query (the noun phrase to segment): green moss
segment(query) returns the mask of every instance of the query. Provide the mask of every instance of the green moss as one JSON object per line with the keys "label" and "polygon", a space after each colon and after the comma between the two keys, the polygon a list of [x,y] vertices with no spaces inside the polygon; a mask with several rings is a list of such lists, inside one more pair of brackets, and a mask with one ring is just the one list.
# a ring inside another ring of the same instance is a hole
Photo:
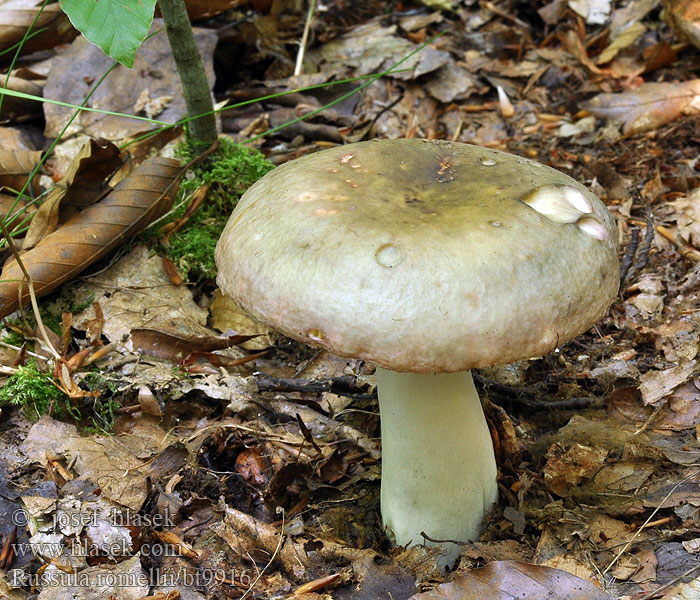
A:
{"label": "green moss", "polygon": [[116,397],[119,390],[117,384],[108,380],[98,372],[87,373],[81,383],[81,387],[95,393],[94,397],[89,396],[82,399],[80,411],[72,404],[70,398],[52,383],[53,379],[50,374],[42,372],[38,367],[35,359],[30,359],[25,366],[18,367],[18,371],[8,379],[0,390],[0,407],[7,405],[20,405],[24,414],[31,420],[36,420],[50,412],[57,419],[72,419],[84,427],[86,433],[95,432],[105,433],[113,431],[115,415],[120,404]]}
{"label": "green moss", "polygon": [[[257,150],[236,144],[230,140],[221,137],[218,150],[202,162],[194,166],[191,172],[193,176],[181,184],[179,199],[185,198],[205,184],[209,185],[207,197],[197,211],[181,229],[170,238],[169,256],[183,274],[188,276],[189,280],[200,282],[206,279],[214,279],[216,275],[214,256],[215,246],[228,218],[240,197],[254,182],[275,167]],[[184,160],[191,160],[194,156],[192,148],[185,143],[178,148],[178,155]],[[184,213],[186,206],[182,206],[175,213],[172,219],[179,219]]]}
{"label": "green moss", "polygon": [[11,376],[0,390],[0,406],[11,404],[21,406],[24,413],[29,419],[36,420],[49,411],[53,406],[53,414],[58,418],[75,417],[80,415],[71,407],[69,397],[56,387],[52,382],[52,377],[48,374],[40,371],[35,360],[31,358],[25,366],[20,366],[15,374]]}

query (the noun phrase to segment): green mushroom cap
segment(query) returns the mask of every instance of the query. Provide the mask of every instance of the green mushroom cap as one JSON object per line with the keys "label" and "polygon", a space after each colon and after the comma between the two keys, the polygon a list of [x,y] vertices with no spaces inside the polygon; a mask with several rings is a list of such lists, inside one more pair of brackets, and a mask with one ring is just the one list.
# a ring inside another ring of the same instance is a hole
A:
{"label": "green mushroom cap", "polygon": [[591,327],[606,311],[618,291],[619,272],[615,222],[601,201],[576,180],[534,161],[477,146],[444,141],[401,139],[363,142],[320,151],[280,166],[258,181],[242,196],[217,245],[218,285],[248,312],[292,338],[326,347],[338,355],[362,358],[390,370],[429,373],[462,371],[541,355]]}

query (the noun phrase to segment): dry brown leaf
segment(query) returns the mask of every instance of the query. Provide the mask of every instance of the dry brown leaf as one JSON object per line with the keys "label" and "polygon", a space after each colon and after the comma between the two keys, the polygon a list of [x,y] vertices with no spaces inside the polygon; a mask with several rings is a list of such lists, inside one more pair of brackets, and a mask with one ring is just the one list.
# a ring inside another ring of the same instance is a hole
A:
{"label": "dry brown leaf", "polygon": [[110,141],[101,138],[97,139],[90,139],[81,149],[71,163],[62,182],[68,187],[62,201],[62,205],[83,208],[92,204],[108,189],[107,180],[124,163],[119,148]]}
{"label": "dry brown leaf", "polygon": [[0,150],[0,187],[4,186],[13,190],[20,190],[26,182],[29,175],[41,158],[42,152],[38,151],[14,150]]}
{"label": "dry brown leaf", "polygon": [[581,105],[598,118],[606,118],[622,125],[623,134],[633,134],[653,130],[676,119],[684,114],[697,114],[700,110],[700,78],[690,81],[675,83],[645,83],[635,90],[616,93],[602,93]]}
{"label": "dry brown leaf", "polygon": [[197,550],[194,549],[177,535],[177,534],[171,531],[164,532],[154,531],[153,530],[152,535],[161,542],[167,546],[168,546],[171,551],[191,558],[199,558],[200,554]]}
{"label": "dry brown leaf", "polygon": [[638,21],[622,31],[601,53],[596,60],[596,64],[604,64],[612,60],[619,52],[635,43],[639,37],[645,33],[646,27]]}
{"label": "dry brown leaf", "polygon": [[547,454],[547,461],[543,473],[545,484],[549,490],[562,497],[568,496],[581,482],[594,476],[604,464],[608,451],[600,447],[578,444],[565,445],[561,443],[556,443],[550,448]]}
{"label": "dry brown leaf", "polygon": [[270,328],[260,323],[256,322],[239,308],[233,300],[216,290],[209,308],[212,316],[212,326],[222,332],[232,331],[239,334],[248,335],[259,335],[244,345],[245,349],[261,350],[272,345],[272,340],[270,336]]}
{"label": "dry brown leaf", "polygon": [[641,376],[641,383],[639,388],[642,395],[642,401],[644,405],[654,404],[668,395],[677,387],[687,381],[694,371],[697,363],[695,360],[681,360],[677,366],[661,371],[649,371]]}
{"label": "dry brown leaf", "polygon": [[181,362],[194,353],[204,353],[229,348],[235,345],[239,345],[256,336],[252,335],[210,336],[204,336],[184,335],[166,331],[144,328],[138,328],[131,331],[132,342],[134,349],[158,358],[175,362]]}
{"label": "dry brown leaf", "polygon": [[433,590],[412,596],[409,600],[464,600],[468,598],[483,600],[584,600],[614,600],[611,596],[592,583],[556,569],[514,561],[496,561],[482,568],[472,570],[458,574],[453,581],[442,584]]}
{"label": "dry brown leaf", "polygon": [[[16,196],[0,193],[0,218],[5,218],[11,213],[13,214],[27,206],[25,202],[18,200]],[[31,207],[27,210],[34,211],[33,207]]]}
{"label": "dry brown leaf", "polygon": [[23,244],[23,250],[30,250],[42,239],[53,232],[59,223],[59,210],[62,220],[66,218],[65,211],[60,211],[61,207],[83,208],[97,201],[108,189],[108,178],[123,164],[119,150],[113,143],[102,139],[96,140],[90,139],[81,149],[71,163],[63,180],[57,183],[38,210],[31,222]]}
{"label": "dry brown leaf", "polygon": [[674,209],[674,216],[676,220],[680,237],[685,241],[691,244],[696,248],[700,248],[700,188],[696,188],[690,192],[684,197],[669,203]]}
{"label": "dry brown leaf", "polygon": [[326,565],[327,561],[342,562],[351,562],[364,559],[374,560],[376,552],[370,549],[357,549],[328,540],[317,539],[309,543],[305,540],[295,538],[291,536],[285,536],[281,527],[265,523],[246,513],[236,510],[222,502],[218,505],[224,514],[224,520],[210,525],[209,529],[223,539],[235,554],[244,557],[268,561],[271,556],[275,555],[283,571],[301,580],[315,565]]}
{"label": "dry brown leaf", "polygon": [[[148,90],[151,97],[173,96],[173,100],[158,117],[159,121],[174,123],[182,118],[186,112],[182,89],[167,38],[163,35],[151,35],[144,41],[136,55],[133,70],[120,65],[113,69],[90,96],[87,106],[95,108],[109,107],[112,111],[133,114],[133,108],[144,89]],[[114,61],[80,35],[73,43],[54,58],[44,90],[44,96],[69,103],[81,104],[92,87],[112,65]],[[146,122],[116,116],[83,111],[70,127],[69,134],[83,132],[93,137],[120,140],[145,133],[154,127]],[[217,42],[217,33],[211,30],[196,28],[192,31],[205,67],[210,87],[214,85],[214,77],[212,55]],[[45,136],[55,138],[73,115],[73,109],[51,104],[43,105],[46,121]],[[152,32],[163,28],[162,20],[155,19],[152,25]]]}
{"label": "dry brown leaf", "polygon": [[[55,232],[46,237],[22,257],[23,264],[32,278],[37,295],[45,295],[130,238],[167,210],[176,191],[174,184],[180,173],[179,161],[165,158],[154,158],[145,162],[101,201],[76,214]],[[0,315],[5,316],[19,308],[20,283],[24,277],[19,265],[14,261],[7,264],[0,275]],[[27,285],[23,283],[21,300],[24,305],[29,299]]]}

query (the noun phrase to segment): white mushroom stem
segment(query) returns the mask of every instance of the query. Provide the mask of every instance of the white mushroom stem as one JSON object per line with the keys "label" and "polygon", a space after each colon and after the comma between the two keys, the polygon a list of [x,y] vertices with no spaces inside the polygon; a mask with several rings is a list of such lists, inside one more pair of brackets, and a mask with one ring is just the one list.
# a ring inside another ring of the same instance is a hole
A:
{"label": "white mushroom stem", "polygon": [[[497,470],[491,437],[470,371],[434,375],[398,372],[377,368],[376,376],[380,408],[382,443],[381,511],[385,527],[398,545],[423,544],[422,531],[433,539],[467,541],[477,539],[484,514],[497,499]],[[456,544],[444,543],[447,553],[441,564],[453,564],[461,549]]]}

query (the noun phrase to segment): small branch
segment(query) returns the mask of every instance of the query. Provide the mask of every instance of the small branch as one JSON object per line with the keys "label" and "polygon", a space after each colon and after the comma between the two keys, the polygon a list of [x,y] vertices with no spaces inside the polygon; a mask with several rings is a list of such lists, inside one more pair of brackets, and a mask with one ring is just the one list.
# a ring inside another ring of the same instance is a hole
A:
{"label": "small branch", "polygon": [[297,56],[294,72],[294,76],[297,76],[301,74],[306,46],[308,42],[308,38],[312,21],[316,6],[316,0],[309,0],[309,7],[305,24]]}

